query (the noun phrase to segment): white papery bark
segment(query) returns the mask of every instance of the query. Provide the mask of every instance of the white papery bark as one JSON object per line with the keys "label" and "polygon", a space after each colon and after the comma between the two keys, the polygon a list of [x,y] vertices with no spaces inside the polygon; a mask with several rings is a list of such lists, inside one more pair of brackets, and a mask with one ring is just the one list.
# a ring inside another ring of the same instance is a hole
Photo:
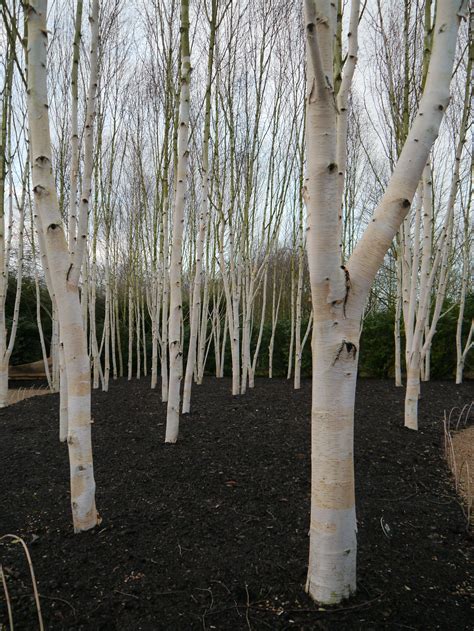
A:
{"label": "white papery bark", "polygon": [[[459,345],[460,347],[458,351],[456,373],[456,384],[462,383],[463,377],[463,371],[466,358],[468,353],[474,346],[474,318],[471,322],[469,333],[463,350],[462,344]],[[459,339],[461,337],[459,332]]]}
{"label": "white papery bark", "polygon": [[[36,319],[40,342],[46,378],[48,383],[48,387],[52,390],[53,389],[51,376],[47,351],[45,342],[41,316],[41,297],[36,260],[36,255],[33,214],[31,213],[31,237],[33,265],[35,286],[36,308]],[[30,206],[30,212],[32,210]]]}
{"label": "white papery bark", "polygon": [[151,321],[152,341],[151,383],[151,388],[154,389],[157,387],[158,379],[158,346],[161,342],[161,339],[159,327],[161,304],[160,298],[162,294],[161,275],[158,268],[152,280],[152,285],[150,290],[149,307],[149,313]]}
{"label": "white papery bark", "polygon": [[116,299],[114,294],[112,295],[111,304],[110,314],[111,324],[111,349],[112,365],[112,369],[113,379],[116,380],[118,376],[117,362],[116,351],[117,342],[116,333]]}
{"label": "white papery bark", "polygon": [[182,244],[186,195],[189,154],[190,78],[191,72],[189,42],[189,5],[188,0],[181,0],[181,84],[179,110],[178,143],[177,174],[176,183],[170,268],[170,309],[168,329],[169,333],[169,384],[165,443],[176,443],[179,430],[180,388],[182,377],[182,296],[181,291],[182,275]]}
{"label": "white papery bark", "polygon": [[168,401],[168,318],[169,304],[169,272],[168,267],[169,255],[168,210],[168,202],[166,198],[163,203],[163,261],[162,310],[161,333],[161,398],[164,403]]}
{"label": "white papery bark", "polygon": [[93,386],[94,390],[98,388],[102,373],[100,356],[97,337],[96,316],[97,275],[96,246],[97,217],[95,215],[94,220],[94,229],[92,259],[90,266],[89,293],[88,307],[89,309],[89,325],[90,347],[90,351],[92,358]]}
{"label": "white papery bark", "polygon": [[[46,244],[39,216],[34,205],[35,213],[32,209],[34,223],[38,240],[38,246],[39,254],[46,284],[51,301],[51,338],[49,352],[51,360],[51,388],[53,392],[60,392],[60,386],[59,335],[59,328],[58,309],[50,271],[49,264],[46,252]],[[37,320],[41,318],[37,301]],[[31,160],[31,142],[30,144],[30,162]],[[37,291],[37,296],[39,296],[39,287]]]}
{"label": "white papery bark", "polygon": [[140,380],[141,374],[141,321],[140,304],[140,300],[137,295],[135,306],[135,310],[136,318],[135,316],[136,336],[136,378]]}
{"label": "white papery bark", "polygon": [[132,378],[133,366],[133,333],[134,313],[133,292],[131,284],[129,285],[128,300],[128,369],[127,378],[129,382]]}
{"label": "white papery bark", "polygon": [[209,278],[207,273],[204,279],[204,284],[203,297],[200,318],[200,327],[198,344],[196,374],[195,376],[197,384],[202,384],[204,375],[205,365],[207,332],[208,322],[209,298]]}
{"label": "white papery bark", "polygon": [[220,360],[220,373],[217,378],[224,378],[225,360],[225,352],[227,340],[228,330],[228,317],[226,312],[224,323],[222,341]]}
{"label": "white papery bark", "polygon": [[290,320],[290,326],[291,330],[290,335],[290,341],[288,355],[288,362],[287,379],[290,379],[292,373],[293,367],[293,351],[295,331],[295,282],[294,265],[294,261],[292,257],[291,264],[291,280],[290,303],[290,309],[291,313]]}
{"label": "white papery bark", "polygon": [[[8,384],[9,364],[15,341],[18,324],[22,286],[23,271],[24,227],[25,196],[27,185],[27,178],[23,177],[22,197],[18,209],[19,216],[18,231],[18,246],[17,261],[16,288],[13,311],[12,323],[7,345],[7,338],[5,326],[5,312],[4,307],[6,295],[6,289],[8,285],[8,274],[2,278],[2,287],[0,300],[2,300],[2,304],[0,324],[1,330],[0,355],[0,408],[8,406]],[[26,171],[30,168],[27,160]]]}
{"label": "white papery bark", "polygon": [[28,23],[28,88],[27,97],[31,150],[33,190],[38,219],[45,245],[45,251],[61,324],[61,338],[64,345],[68,393],[68,443],[71,485],[71,498],[74,528],[76,532],[91,529],[100,522],[95,503],[95,485],[92,459],[90,397],[90,373],[86,342],[83,326],[77,284],[71,282],[69,256],[64,228],[61,219],[52,168],[51,143],[50,139],[46,73],[47,57],[47,0],[31,0],[26,8]]}
{"label": "white papery bark", "polygon": [[[8,364],[9,358],[6,357],[8,345],[7,338],[5,306],[9,279],[9,264],[12,224],[12,164],[13,158],[11,150],[11,107],[14,52],[9,44],[6,48],[5,77],[2,91],[0,145],[0,407],[6,407],[8,399]],[[7,231],[5,224],[5,196],[7,165],[9,166],[8,170],[10,186],[10,216]]]}
{"label": "white papery bark", "polygon": [[66,366],[64,348],[64,344],[60,342],[59,349],[60,393],[59,428],[59,436],[60,442],[66,442],[68,435],[68,387]]}
{"label": "white papery bark", "polygon": [[459,311],[456,329],[456,384],[462,383],[465,360],[468,353],[473,346],[472,342],[474,331],[474,320],[472,321],[466,342],[463,349],[462,342],[462,333],[466,296],[467,290],[470,285],[470,262],[471,240],[470,211],[470,200],[464,213],[463,256],[461,291],[459,306]]}
{"label": "white papery bark", "polygon": [[253,358],[251,363],[249,367],[249,387],[254,389],[255,376],[256,368],[262,340],[266,309],[267,291],[268,270],[266,266],[265,269],[263,283],[263,289],[262,302],[260,322],[258,335],[255,349]]}
{"label": "white papery bark", "polygon": [[[114,301],[115,305],[114,318],[116,326],[116,333],[118,354],[119,366],[119,376],[122,377],[124,376],[124,366],[122,349],[121,340],[120,327],[119,306],[119,302],[117,298]],[[115,285],[116,289],[114,294],[117,295],[117,281],[115,281]]]}
{"label": "white papery bark", "polygon": [[[232,223],[229,223],[229,270],[227,270],[224,255],[224,232],[225,226],[222,219],[221,228],[221,232],[219,242],[219,261],[223,282],[226,301],[226,317],[230,340],[232,365],[232,396],[240,395],[240,298],[241,294],[240,273],[240,256],[237,265],[238,269],[236,271],[234,245],[233,230]],[[224,355],[224,351],[225,345],[223,345],[222,358]],[[226,334],[226,329],[224,329],[224,337]],[[223,360],[221,364],[223,367]]]}
{"label": "white papery bark", "polygon": [[252,330],[252,319],[253,303],[256,291],[255,288],[255,281],[254,270],[247,269],[245,276],[244,289],[242,293],[242,309],[243,313],[242,334],[242,373],[240,387],[240,393],[245,395],[246,391],[250,367],[250,349]]}
{"label": "white papery bark", "polygon": [[[413,248],[411,248],[410,230],[408,220],[405,220],[405,228],[403,232],[405,243],[406,280],[409,288],[409,299],[407,308],[405,322],[407,382],[405,401],[405,426],[417,430],[418,402],[420,391],[421,349],[424,327],[428,311],[431,288],[432,270],[431,266],[432,244],[432,229],[433,221],[431,167],[428,161],[423,172],[422,185],[423,197],[421,194],[415,210],[415,223],[413,241]],[[420,251],[420,232],[421,222],[423,227],[422,246]],[[417,294],[419,284],[419,301],[417,310]],[[421,277],[418,283],[419,268]],[[423,209],[423,221],[420,220]],[[421,270],[419,267],[421,254]],[[411,274],[408,280],[408,270]]]}
{"label": "white papery bark", "polygon": [[294,384],[294,389],[301,389],[301,359],[302,355],[301,340],[302,308],[303,284],[304,260],[304,248],[303,221],[302,210],[301,210],[298,234],[298,239],[299,243],[298,250],[298,273],[296,299],[296,307],[295,318],[296,322],[295,327],[295,353]]}
{"label": "white papery bark", "polygon": [[[18,246],[17,255],[16,288],[13,308],[12,321],[9,336],[7,336],[5,317],[5,305],[8,286],[11,243],[13,228],[13,176],[11,166],[9,170],[9,222],[6,251],[3,237],[5,228],[4,221],[3,206],[0,215],[0,268],[1,272],[0,285],[0,407],[6,407],[8,403],[8,384],[9,364],[15,342],[19,316],[22,287],[24,256],[24,225],[26,194],[28,186],[29,157],[27,158],[22,179],[22,189],[21,200],[17,198],[18,226]],[[12,164],[11,147],[9,141],[8,146],[9,163]],[[3,195],[0,200],[3,205]]]}
{"label": "white papery bark", "polygon": [[[425,339],[421,351],[421,359],[425,361],[425,365],[428,370],[428,376],[425,369],[425,377],[429,377],[429,353],[438,322],[441,316],[441,312],[446,294],[449,277],[449,260],[452,249],[452,239],[454,227],[454,209],[459,188],[461,159],[465,144],[470,112],[472,87],[471,82],[472,64],[474,44],[471,38],[468,62],[466,70],[466,84],[464,94],[464,101],[458,141],[456,146],[454,168],[452,176],[445,220],[442,233],[438,244],[439,264],[440,269],[437,287],[435,306],[430,322],[428,312],[425,324]],[[472,33],[470,29],[470,37]]]}
{"label": "white papery bark", "polygon": [[83,4],[83,0],[78,0],[76,5],[75,32],[73,46],[73,60],[71,74],[71,157],[69,215],[68,235],[70,252],[74,251],[77,234],[77,212],[76,208],[77,202],[77,182],[79,171],[79,144],[78,121],[78,77],[80,54],[81,33]]}
{"label": "white papery bark", "polygon": [[[217,12],[217,0],[212,1],[212,13],[210,23],[210,34],[205,105],[201,178],[201,203],[199,221],[199,231],[197,240],[195,273],[192,296],[192,307],[190,315],[190,335],[184,384],[182,413],[189,413],[191,405],[191,398],[192,378],[194,373],[197,353],[197,342],[199,319],[201,312],[201,288],[203,272],[202,260],[209,221],[209,186],[210,182],[209,167],[209,148],[211,117],[211,88],[213,76],[214,54]],[[201,346],[205,343],[206,327],[201,330]],[[207,325],[207,314],[202,313],[202,317]]]}
{"label": "white papery bark", "polygon": [[356,588],[356,530],[353,461],[353,419],[361,318],[365,303],[375,276],[409,208],[447,105],[461,10],[466,8],[445,0],[438,3],[435,41],[425,89],[418,112],[390,181],[373,217],[345,267],[341,270],[340,251],[340,204],[338,180],[336,118],[332,85],[333,46],[335,27],[335,6],[327,0],[306,0],[306,35],[308,63],[306,112],[307,174],[305,185],[305,199],[308,216],[307,246],[314,317],[313,342],[312,473],[310,543],[307,590],[317,602],[334,603],[348,597]]}
{"label": "white papery bark", "polygon": [[276,267],[275,265],[273,276],[272,308],[272,324],[271,333],[268,350],[269,354],[268,367],[268,377],[273,378],[273,364],[274,344],[275,338],[281,299],[283,283],[281,281],[278,294],[278,299],[276,299]]}
{"label": "white papery bark", "polygon": [[[214,348],[215,366],[215,375],[217,379],[223,377],[223,369],[221,357],[221,321],[220,306],[222,298],[222,294],[221,292],[216,296],[214,292],[213,299],[213,303],[211,324],[212,328],[212,335]],[[224,336],[227,326],[226,317],[225,316],[224,329]]]}
{"label": "white papery bark", "polygon": [[143,371],[145,378],[148,374],[148,365],[147,348],[146,325],[145,300],[142,293],[141,302],[141,315],[142,333],[143,355]]}
{"label": "white papery bark", "polygon": [[70,281],[78,285],[87,241],[89,206],[92,189],[92,179],[94,160],[93,142],[94,138],[94,122],[96,115],[96,98],[98,79],[98,56],[99,34],[99,0],[93,0],[89,20],[91,28],[90,51],[90,71],[87,97],[86,114],[84,133],[84,168],[82,178],[82,188],[79,206],[79,214],[75,236],[74,250],[70,252],[71,256],[71,265],[69,273]]}
{"label": "white papery bark", "polygon": [[400,322],[402,310],[401,290],[402,278],[402,268],[401,259],[402,255],[401,248],[399,248],[397,256],[396,266],[397,278],[396,300],[395,315],[394,337],[395,351],[395,384],[397,388],[402,386],[401,355],[401,337]]}
{"label": "white papery bark", "polygon": [[104,325],[103,335],[104,351],[104,374],[102,386],[103,391],[108,391],[109,387],[110,373],[110,357],[111,335],[111,290],[110,267],[109,256],[110,258],[110,237],[107,232],[106,241],[105,276],[105,302]]}

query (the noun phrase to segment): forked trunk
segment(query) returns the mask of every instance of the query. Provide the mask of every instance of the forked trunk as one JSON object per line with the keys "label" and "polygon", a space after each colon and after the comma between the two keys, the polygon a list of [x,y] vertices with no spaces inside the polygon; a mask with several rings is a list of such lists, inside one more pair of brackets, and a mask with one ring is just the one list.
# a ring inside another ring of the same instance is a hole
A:
{"label": "forked trunk", "polygon": [[[307,57],[306,131],[307,165],[304,194],[308,217],[307,246],[313,309],[312,471],[310,545],[307,590],[315,600],[324,603],[336,603],[350,595],[356,589],[356,528],[353,459],[353,421],[361,318],[370,288],[396,233],[407,214],[449,100],[449,85],[451,79],[460,17],[466,13],[467,5],[444,0],[438,2],[434,44],[425,90],[415,119],[385,192],[372,218],[346,265],[341,267],[340,249],[341,243],[340,181],[344,165],[338,165],[337,148],[346,139],[337,137],[337,118],[341,113],[335,106],[333,82],[333,48],[336,20],[336,4],[323,0],[305,0]],[[357,29],[359,2],[352,3],[351,21]],[[350,64],[348,73],[354,72]]]}

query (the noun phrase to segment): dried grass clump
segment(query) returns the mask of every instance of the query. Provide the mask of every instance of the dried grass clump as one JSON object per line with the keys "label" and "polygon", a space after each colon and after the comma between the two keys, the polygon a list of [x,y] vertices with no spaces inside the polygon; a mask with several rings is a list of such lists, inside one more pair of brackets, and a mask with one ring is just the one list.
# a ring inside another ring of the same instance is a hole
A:
{"label": "dried grass clump", "polygon": [[467,404],[461,409],[453,407],[448,416],[445,410],[443,421],[444,431],[444,448],[446,461],[453,475],[456,491],[466,500],[462,506],[466,519],[468,529],[472,527],[474,520],[473,509],[473,491],[474,483],[471,475],[474,470],[474,426],[468,426],[469,421],[474,402]]}

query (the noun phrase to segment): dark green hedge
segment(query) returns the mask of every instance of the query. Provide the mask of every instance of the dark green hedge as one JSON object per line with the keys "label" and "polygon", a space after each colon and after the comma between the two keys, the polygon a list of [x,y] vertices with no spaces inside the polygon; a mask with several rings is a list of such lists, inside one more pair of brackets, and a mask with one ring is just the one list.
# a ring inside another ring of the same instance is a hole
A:
{"label": "dark green hedge", "polygon": [[[368,314],[364,321],[359,359],[359,376],[385,378],[394,376],[394,338],[393,331],[394,313],[390,310]],[[23,288],[17,337],[12,357],[12,364],[27,363],[41,358],[41,350],[36,321],[36,301],[34,280],[26,277],[23,282]],[[432,346],[431,361],[431,378],[452,378],[455,372],[456,358],[455,337],[458,308],[447,303],[444,310],[446,313],[439,322]],[[275,377],[285,377],[287,373],[290,333],[290,320],[279,320],[275,335],[273,365],[273,373]],[[271,326],[269,322],[264,327],[257,369],[257,376],[268,376],[268,349],[271,333]],[[46,342],[49,347],[51,332],[51,323],[50,316],[51,304],[46,288],[41,285],[41,315]],[[468,334],[471,319],[474,315],[474,293],[466,299],[464,322],[464,337]],[[126,309],[120,308],[121,322],[121,335],[123,355],[126,359],[128,329]],[[311,376],[311,345],[308,339],[303,355],[302,364],[302,376]],[[14,282],[9,283],[7,301],[7,327],[10,328],[13,307],[15,286]],[[103,297],[97,297],[97,326],[99,341],[102,331]],[[230,346],[228,342],[225,359],[225,375],[231,375],[231,361]],[[474,352],[468,356],[465,373],[474,372]],[[208,357],[207,372],[212,374],[214,370],[214,355],[212,347]],[[148,335],[148,354],[151,359],[151,338],[150,323],[147,321]],[[255,328],[251,347],[255,347],[259,328]],[[185,328],[185,349],[187,346],[189,331],[186,321]],[[302,336],[306,328],[307,321],[302,322]],[[187,313],[186,304],[183,312]],[[402,367],[404,363],[402,355]]]}

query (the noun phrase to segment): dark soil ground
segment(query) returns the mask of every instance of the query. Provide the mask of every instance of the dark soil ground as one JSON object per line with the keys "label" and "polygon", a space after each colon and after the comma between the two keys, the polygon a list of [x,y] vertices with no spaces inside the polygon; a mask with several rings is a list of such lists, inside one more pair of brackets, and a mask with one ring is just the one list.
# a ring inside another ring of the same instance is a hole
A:
{"label": "dark soil ground", "polygon": [[[418,434],[403,428],[403,391],[387,381],[360,380],[356,408],[356,467],[359,540],[357,595],[337,608],[319,608],[303,593],[307,563],[310,490],[310,382],[297,392],[284,380],[260,380],[245,397],[231,398],[229,381],[208,378],[203,386],[193,388],[193,413],[182,420],[180,442],[164,446],[165,408],[147,380],[113,383],[109,393],[96,392],[93,397],[93,434],[98,506],[104,521],[95,531],[74,536],[70,522],[67,447],[58,442],[58,395],[31,398],[0,412],[0,534],[17,533],[25,539],[32,554],[46,629],[120,630],[352,629],[473,629],[470,605],[469,562],[472,540],[442,456],[442,410],[470,402],[474,397],[474,384],[435,382],[423,385]],[[10,591],[16,630],[37,628],[30,578],[20,545],[0,545],[0,555]],[[7,624],[5,600],[0,594],[0,623]],[[390,538],[383,532],[381,520],[390,527]]]}

